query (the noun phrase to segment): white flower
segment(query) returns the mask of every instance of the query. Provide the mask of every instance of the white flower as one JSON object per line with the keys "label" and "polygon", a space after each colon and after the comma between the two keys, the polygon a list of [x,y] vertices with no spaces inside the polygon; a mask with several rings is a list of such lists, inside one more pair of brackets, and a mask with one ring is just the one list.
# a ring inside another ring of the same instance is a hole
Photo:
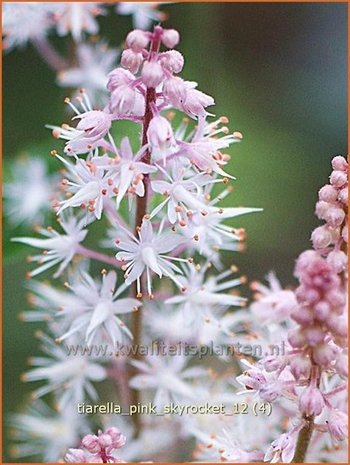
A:
{"label": "white flower", "polygon": [[[223,171],[222,166],[226,165],[230,159],[229,155],[221,153],[221,150],[227,148],[232,144],[238,142],[242,139],[242,135],[238,131],[228,135],[228,127],[220,127],[221,122],[227,122],[227,119],[223,117],[209,124],[205,119],[199,119],[196,129],[183,141],[177,140],[179,148],[179,154],[186,157],[200,169],[210,172],[213,171],[223,176],[232,177]],[[178,134],[183,134],[186,128],[181,125]]]}
{"label": "white flower", "polygon": [[10,222],[14,224],[26,224],[31,225],[42,222],[44,216],[51,208],[50,199],[51,201],[55,191],[56,176],[50,176],[47,171],[47,164],[40,158],[20,158],[11,163],[11,181],[4,184],[3,193],[5,199],[4,208]]}
{"label": "white flower", "polygon": [[86,208],[89,213],[93,213],[97,220],[101,219],[104,203],[104,198],[114,196],[113,187],[113,174],[110,169],[105,169],[105,166],[101,166],[101,162],[105,165],[109,162],[104,162],[104,159],[110,160],[108,156],[100,157],[93,157],[88,161],[77,158],[75,166],[59,155],[55,156],[62,161],[67,169],[69,180],[64,181],[68,190],[74,194],[67,199],[59,202],[58,215],[67,208],[74,207]]}
{"label": "white flower", "polygon": [[47,3],[37,2],[4,2],[2,12],[2,31],[5,37],[4,44],[5,48],[12,48],[18,46],[22,46],[28,41],[32,39],[42,38],[46,35],[48,30],[51,25],[48,14],[49,10]]}
{"label": "white flower", "polygon": [[[243,448],[242,447],[239,440],[240,438],[235,430],[228,430],[224,429],[221,434],[213,438],[209,439],[210,448],[213,447],[220,457],[220,461],[226,462],[237,463],[249,463],[263,460],[264,455],[263,452],[255,451],[248,451]],[[246,426],[248,427],[247,421]]]}
{"label": "white flower", "polygon": [[[95,342],[111,342],[115,348],[117,343],[122,341],[124,335],[132,338],[131,332],[117,315],[136,311],[141,304],[138,300],[131,298],[119,298],[120,294],[124,291],[126,286],[122,285],[119,289],[115,290],[117,279],[117,275],[113,270],[108,273],[103,273],[102,282],[98,283],[93,280],[90,275],[82,272],[80,277],[70,287],[71,291],[80,299],[80,302],[74,310],[77,317],[72,322],[69,329],[62,335],[58,339],[60,342],[77,333],[83,341],[89,345]],[[64,308],[58,316],[66,317],[73,309]]]}
{"label": "white flower", "polygon": [[71,322],[77,315],[77,311],[80,307],[81,302],[78,296],[70,292],[52,286],[45,282],[39,282],[32,280],[26,285],[30,292],[28,299],[30,305],[33,309],[24,311],[20,315],[21,320],[28,322],[38,322],[42,321],[47,322],[52,332],[57,335],[59,332],[66,331]]}
{"label": "white flower", "polygon": [[144,196],[145,190],[143,180],[145,174],[149,174],[154,172],[158,169],[140,161],[146,148],[142,148],[134,157],[131,147],[129,139],[125,136],[121,142],[120,149],[118,153],[118,156],[115,162],[116,175],[114,179],[114,185],[117,191],[117,208],[119,208],[121,200],[122,200],[127,192],[128,191],[142,197]]}
{"label": "white flower", "polygon": [[251,287],[256,293],[256,302],[252,303],[250,307],[254,319],[258,319],[262,324],[266,325],[282,323],[286,321],[298,304],[294,292],[290,290],[286,290],[282,289],[281,284],[274,273],[270,272],[266,277],[269,287],[257,282],[252,283]]}
{"label": "white flower", "polygon": [[84,416],[77,414],[75,407],[69,406],[58,413],[49,408],[46,404],[39,400],[35,404],[30,406],[27,412],[19,414],[14,414],[11,419],[11,423],[15,429],[14,436],[17,442],[14,448],[14,455],[21,460],[25,457],[37,457],[39,454],[44,462],[56,462],[60,460],[67,448],[73,444],[78,442],[82,432],[86,430]]}
{"label": "white flower", "polygon": [[229,225],[223,224],[223,220],[250,213],[261,211],[261,209],[257,208],[232,207],[222,208],[211,208],[216,201],[215,199],[208,204],[205,212],[195,213],[191,216],[191,221],[181,231],[187,238],[192,239],[192,245],[200,254],[205,256],[214,261],[213,254],[219,250],[228,250],[232,251],[241,250],[241,243],[245,238],[245,231],[241,228],[235,228]]}
{"label": "white flower", "polygon": [[197,398],[199,402],[209,399],[211,404],[224,404],[226,413],[235,412],[235,406],[239,406],[239,411],[245,411],[245,413],[239,413],[232,415],[214,415],[210,414],[183,416],[183,429],[185,433],[194,437],[198,441],[193,456],[195,461],[202,462],[237,462],[242,463],[263,462],[264,452],[273,438],[280,431],[281,413],[273,411],[269,419],[269,428],[266,427],[266,418],[263,414],[255,416],[251,407],[252,401],[250,396],[239,396],[229,391],[223,379],[221,383],[214,382],[202,384],[203,389]]}
{"label": "white flower", "polygon": [[175,273],[182,273],[179,267],[170,261],[174,260],[186,263],[185,259],[178,258],[165,255],[180,245],[183,240],[182,237],[174,233],[162,231],[161,225],[155,235],[151,222],[148,220],[144,219],[138,233],[139,239],[129,233],[129,240],[116,240],[117,247],[123,251],[116,254],[116,259],[126,263],[121,267],[125,272],[126,284],[129,285],[136,280],[137,284],[137,292],[141,296],[141,287],[140,278],[143,272],[146,271],[147,283],[147,290],[150,296],[152,296],[152,287],[151,272],[156,273],[161,279],[163,275],[168,277],[181,287],[178,279]]}
{"label": "white flower", "polygon": [[161,21],[165,19],[164,13],[161,12],[156,9],[158,5],[159,5],[165,2],[120,2],[116,7],[117,13],[121,15],[132,15],[133,19],[133,26],[137,29],[148,29],[152,24],[152,22],[157,22]]}
{"label": "white flower", "polygon": [[35,368],[24,374],[23,381],[32,381],[45,380],[47,384],[35,390],[34,393],[35,399],[54,391],[58,401],[57,406],[59,410],[66,408],[70,404],[75,404],[84,401],[86,392],[95,401],[98,397],[91,381],[101,381],[105,379],[107,375],[105,368],[93,361],[91,357],[75,354],[72,356],[68,356],[65,348],[61,347],[46,335],[39,333],[39,337],[43,343],[41,348],[49,357],[31,357],[30,362]]}
{"label": "white flower", "polygon": [[296,440],[295,435],[290,434],[286,433],[281,435],[278,439],[272,442],[265,455],[264,460],[266,462],[276,463],[279,462],[288,463],[292,461],[295,451],[296,444]]}
{"label": "white flower", "polygon": [[191,169],[191,165],[184,167],[182,163],[172,162],[169,170],[165,170],[160,166],[157,167],[163,174],[166,180],[152,180],[151,185],[154,192],[162,194],[166,197],[160,204],[155,207],[151,214],[151,218],[157,214],[163,207],[167,205],[167,216],[170,223],[173,224],[177,222],[182,226],[186,225],[193,212],[206,212],[207,208],[206,204],[205,193],[202,188],[211,183],[221,182],[221,180],[213,180],[210,176],[203,173],[194,173]]}
{"label": "white flower", "polygon": [[232,289],[238,286],[245,280],[241,278],[231,279],[226,282],[222,281],[232,273],[230,269],[218,275],[213,275],[205,279],[205,273],[208,267],[204,266],[198,270],[194,267],[187,267],[184,276],[179,276],[179,280],[183,288],[187,289],[186,293],[169,298],[164,302],[167,304],[180,304],[184,315],[186,315],[188,323],[192,324],[197,328],[206,321],[219,323],[215,315],[218,309],[226,309],[232,306],[241,306],[245,304],[246,299],[238,295],[220,292],[228,289]]}
{"label": "white flower", "polygon": [[40,266],[29,273],[29,277],[33,277],[60,263],[57,271],[54,275],[54,277],[60,276],[64,270],[73,259],[78,250],[80,242],[84,240],[87,234],[87,230],[83,229],[85,222],[84,218],[79,220],[71,216],[66,218],[62,218],[60,222],[61,226],[64,231],[64,235],[59,233],[51,227],[46,229],[42,228],[38,228],[38,232],[45,236],[45,239],[25,237],[18,237],[11,240],[44,250],[42,254],[37,255],[30,257],[30,261],[37,262]]}
{"label": "white flower", "polygon": [[104,102],[104,94],[106,94],[106,87],[108,80],[107,75],[113,68],[118,55],[118,51],[114,49],[109,49],[105,43],[101,42],[96,44],[79,43],[77,47],[77,65],[73,67],[66,69],[58,74],[58,82],[60,86],[77,89],[84,88],[89,96],[93,103],[100,102]]}
{"label": "white flower", "polygon": [[193,327],[188,324],[188,316],[183,313],[182,309],[178,306],[168,304],[164,307],[163,302],[146,301],[143,307],[142,311],[144,315],[144,323],[147,330],[147,334],[151,334],[153,338],[160,338],[166,341],[174,343],[189,341],[193,340]]}
{"label": "white flower", "polygon": [[135,389],[141,390],[148,389],[156,389],[154,404],[159,408],[171,402],[179,403],[186,399],[196,399],[195,389],[188,382],[187,380],[201,376],[207,376],[207,372],[204,368],[198,367],[184,368],[189,358],[182,354],[177,354],[174,356],[162,356],[158,355],[148,355],[144,361],[133,360],[131,362],[141,373],[134,376],[130,381],[130,386]]}
{"label": "white flower", "polygon": [[100,2],[58,2],[50,4],[56,21],[57,33],[61,36],[71,33],[75,41],[78,42],[82,39],[82,33],[86,32],[90,34],[97,34],[99,30],[99,27],[95,17],[105,12],[100,6]]}
{"label": "white flower", "polygon": [[[65,102],[76,115],[71,119],[81,119],[75,128],[63,123],[61,127],[53,125],[46,125],[47,128],[52,129],[52,133],[55,138],[60,138],[67,141],[64,151],[67,155],[75,156],[78,154],[90,153],[97,147],[102,146],[114,149],[104,138],[108,134],[110,139],[109,130],[112,123],[112,116],[107,111],[93,110],[90,100],[84,89],[80,89],[79,94],[76,98],[80,108],[73,104],[69,98],[65,98]],[[56,155],[56,151],[52,151],[52,155]]]}

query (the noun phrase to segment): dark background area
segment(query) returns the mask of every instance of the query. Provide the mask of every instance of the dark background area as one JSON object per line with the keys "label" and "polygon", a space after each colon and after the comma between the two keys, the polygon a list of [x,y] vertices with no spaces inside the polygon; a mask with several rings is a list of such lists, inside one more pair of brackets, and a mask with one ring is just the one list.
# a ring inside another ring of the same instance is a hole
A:
{"label": "dark background area", "polygon": [[[331,158],[338,154],[347,155],[347,5],[339,3],[250,4],[220,3],[181,3],[161,6],[170,16],[165,26],[177,28],[182,38],[179,48],[185,56],[184,78],[199,82],[199,89],[215,97],[217,105],[213,111],[219,116],[226,115],[230,121],[230,129],[242,131],[244,142],[231,148],[232,159],[227,171],[237,177],[233,194],[226,199],[226,205],[264,207],[264,212],[236,219],[233,224],[247,228],[247,250],[234,256],[234,262],[249,279],[263,279],[268,270],[275,270],[284,285],[293,283],[293,265],[299,253],[310,246],[309,236],[317,221],[313,213],[319,187],[327,182]],[[43,126],[48,123],[60,123],[64,117],[63,98],[67,92],[55,86],[55,76],[40,59],[32,46],[5,55],[3,61],[3,149],[5,177],[7,168],[15,156],[27,151],[46,157],[57,142]],[[15,316],[26,308],[24,282],[26,268],[24,247],[18,253],[6,239],[4,245],[4,303],[3,320],[4,368],[3,387],[5,423],[9,411],[18,410],[32,387],[19,382],[19,376],[26,368],[27,356],[38,353],[37,341],[33,339],[34,325],[19,323]],[[132,27],[130,17],[118,17],[111,12],[109,17],[101,18],[101,36],[108,38],[110,44],[117,46]],[[5,238],[19,233],[6,230]],[[55,41],[63,47],[64,38]],[[4,445],[10,441],[6,435]]]}

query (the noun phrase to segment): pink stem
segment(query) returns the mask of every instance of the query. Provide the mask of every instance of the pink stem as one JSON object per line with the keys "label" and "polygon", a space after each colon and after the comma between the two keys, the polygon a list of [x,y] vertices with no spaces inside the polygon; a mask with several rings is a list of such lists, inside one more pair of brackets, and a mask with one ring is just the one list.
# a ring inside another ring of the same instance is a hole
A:
{"label": "pink stem", "polygon": [[54,71],[58,72],[68,68],[68,64],[64,58],[55,50],[48,40],[44,36],[39,38],[32,38],[32,42],[36,49],[39,54],[44,60]]}
{"label": "pink stem", "polygon": [[324,394],[325,396],[330,397],[339,393],[347,389],[347,385],[344,383],[343,385],[339,386],[336,388]]}
{"label": "pink stem", "polygon": [[77,250],[77,253],[87,258],[90,258],[97,261],[116,267],[121,267],[121,262],[115,259],[115,257],[109,256],[105,254],[87,248],[81,245],[80,244]]}

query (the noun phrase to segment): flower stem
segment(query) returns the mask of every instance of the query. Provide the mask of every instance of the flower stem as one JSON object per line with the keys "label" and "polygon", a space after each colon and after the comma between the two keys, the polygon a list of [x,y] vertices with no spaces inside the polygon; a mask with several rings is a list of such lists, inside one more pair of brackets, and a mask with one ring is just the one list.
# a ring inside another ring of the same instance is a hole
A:
{"label": "flower stem", "polygon": [[314,426],[314,422],[312,417],[304,417],[306,422],[304,427],[300,431],[298,436],[296,448],[292,463],[304,463],[306,455],[309,445],[313,431]]}
{"label": "flower stem", "polygon": [[[156,90],[151,87],[147,89],[145,100],[145,111],[143,119],[142,139],[141,141],[142,147],[148,143],[147,133],[150,122],[153,117],[152,106],[156,101]],[[145,189],[143,197],[137,197],[136,204],[135,227],[135,235],[137,235],[143,219],[147,212],[147,207],[149,187],[149,174],[145,174],[143,181]],[[132,313],[132,331],[134,339],[134,344],[136,348],[134,359],[140,359],[140,351],[138,350],[141,342],[142,324],[142,312],[140,308],[139,311]],[[155,26],[153,34],[153,38],[150,50],[150,56],[153,53],[158,51],[160,46],[160,34],[161,28]],[[136,438],[139,435],[141,427],[139,415],[133,415]],[[140,161],[147,164],[151,164],[151,154],[148,147]],[[132,395],[132,400],[134,406],[139,402],[139,390],[133,390]],[[134,282],[133,291],[134,296],[139,298],[136,286]],[[143,286],[140,291],[143,292]]]}
{"label": "flower stem", "polygon": [[107,255],[85,247],[81,245],[77,248],[77,254],[79,254],[87,258],[89,258],[106,264],[111,265],[114,267],[119,266],[121,266],[121,262],[117,261],[115,257],[109,256]]}
{"label": "flower stem", "polygon": [[57,51],[45,37],[39,38],[32,38],[32,42],[35,48],[38,53],[44,60],[54,71],[58,72],[68,68],[68,64],[65,60]]}

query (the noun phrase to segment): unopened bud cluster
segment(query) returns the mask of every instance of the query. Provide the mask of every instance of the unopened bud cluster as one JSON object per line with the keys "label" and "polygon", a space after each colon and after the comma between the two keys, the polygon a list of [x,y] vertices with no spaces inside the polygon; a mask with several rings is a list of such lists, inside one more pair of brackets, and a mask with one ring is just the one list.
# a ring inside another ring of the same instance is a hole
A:
{"label": "unopened bud cluster", "polygon": [[348,164],[346,159],[341,156],[335,156],[332,161],[333,170],[330,176],[330,183],[322,187],[319,192],[319,199],[317,203],[315,212],[318,218],[325,221],[324,225],[318,227],[313,231],[311,236],[313,247],[327,257],[327,261],[332,268],[338,273],[343,272],[347,266],[347,257],[345,251],[348,241],[348,224],[347,220],[348,204]]}
{"label": "unopened bud cluster", "polygon": [[333,169],[330,179],[330,184],[323,187],[319,193],[319,200],[316,206],[316,213],[319,218],[325,220],[326,224],[317,228],[312,235],[314,250],[307,250],[300,255],[296,262],[294,273],[300,284],[294,291],[281,289],[274,276],[270,276],[271,290],[255,282],[252,289],[259,292],[258,301],[251,306],[254,317],[266,322],[284,321],[287,325],[286,342],[287,350],[285,354],[265,357],[256,365],[248,365],[247,369],[236,379],[249,391],[256,391],[264,401],[275,402],[284,397],[295,402],[298,413],[292,428],[273,443],[264,460],[292,461],[296,450],[298,434],[312,425],[319,433],[329,432],[333,443],[344,440],[347,435],[346,400],[346,381],[348,373],[346,297],[347,257],[346,253],[347,233],[347,161],[340,155],[331,160]]}
{"label": "unopened bud cluster", "polygon": [[126,439],[116,427],[110,427],[105,432],[99,431],[98,435],[87,434],[81,441],[81,447],[76,449],[69,449],[65,457],[65,462],[70,463],[118,463],[123,462],[114,455],[116,450],[120,449],[125,445]]}

